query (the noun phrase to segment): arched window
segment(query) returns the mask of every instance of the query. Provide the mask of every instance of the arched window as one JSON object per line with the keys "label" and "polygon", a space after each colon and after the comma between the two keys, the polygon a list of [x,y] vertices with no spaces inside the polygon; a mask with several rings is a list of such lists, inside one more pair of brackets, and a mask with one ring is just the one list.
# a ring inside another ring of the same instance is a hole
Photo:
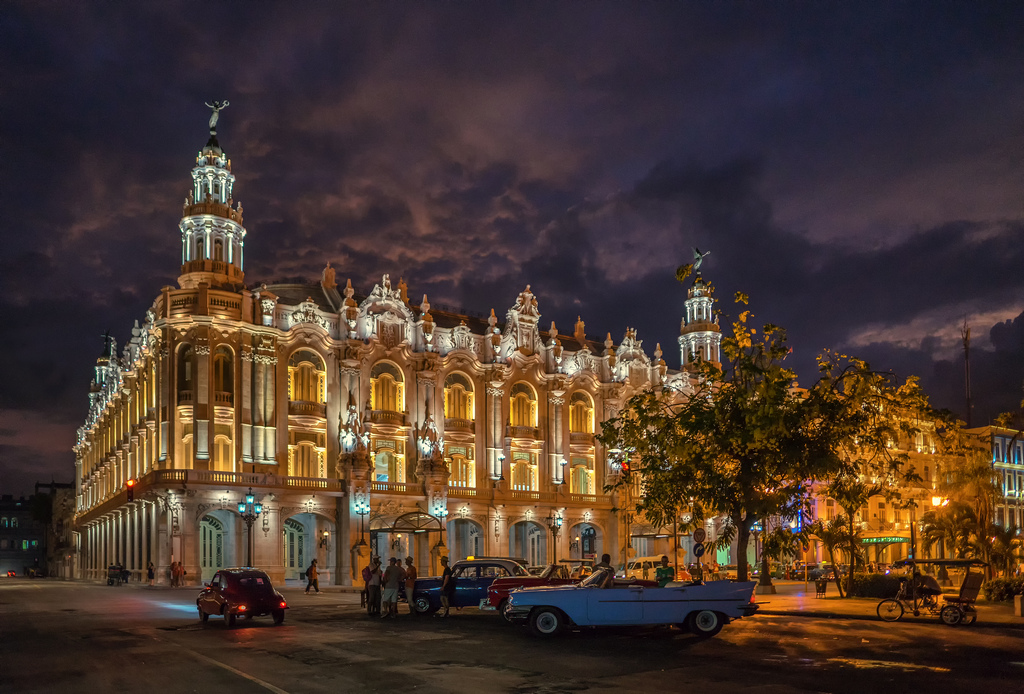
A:
{"label": "arched window", "polygon": [[594,494],[594,487],[593,466],[591,462],[588,458],[580,457],[573,457],[571,463],[570,480],[570,492],[576,494]]}
{"label": "arched window", "polygon": [[12,517],[11,520],[11,527],[13,528],[18,527],[19,523],[19,521],[17,517]]}
{"label": "arched window", "polygon": [[448,462],[450,476],[448,483],[450,487],[471,488],[475,488],[475,467],[472,460],[468,460],[462,452],[453,454],[449,457]]}
{"label": "arched window", "polygon": [[205,259],[204,250],[204,240],[201,235],[196,242],[196,255],[195,259]]}
{"label": "arched window", "polygon": [[290,467],[290,475],[300,477],[310,478],[319,476],[319,456],[317,451],[311,443],[304,442],[294,446],[291,450],[293,458]]}
{"label": "arched window", "polygon": [[215,404],[231,404],[231,395],[233,391],[233,354],[227,346],[220,346],[215,350],[213,362],[215,399]]}
{"label": "arched window", "polygon": [[179,350],[178,365],[178,388],[179,392],[186,391],[190,393],[193,391],[194,379],[194,351],[191,345],[186,344]]}
{"label": "arched window", "polygon": [[395,365],[388,362],[379,362],[371,369],[371,409],[377,411],[404,412],[404,379],[402,373]]}
{"label": "arched window", "polygon": [[214,260],[219,261],[224,261],[223,246],[223,241],[220,239],[216,239],[214,242]]}
{"label": "arched window", "polygon": [[521,451],[513,451],[513,459],[511,467],[512,489],[521,491],[524,490],[536,491],[538,478],[536,462],[532,453]]}
{"label": "arched window", "polygon": [[445,417],[452,419],[462,419],[472,421],[474,417],[474,396],[472,383],[469,378],[462,374],[456,372],[450,374],[446,377],[444,387],[445,409]]}
{"label": "arched window", "polygon": [[323,361],[320,356],[310,350],[300,350],[293,354],[289,361],[289,400],[322,403],[326,403],[326,372]]}
{"label": "arched window", "polygon": [[589,395],[581,391],[577,391],[572,394],[570,401],[570,432],[577,433],[594,433],[593,410],[593,405]]}
{"label": "arched window", "polygon": [[0,521],[0,526],[5,527],[9,527],[9,521],[7,517],[3,517]]}
{"label": "arched window", "polygon": [[213,457],[213,469],[217,471],[230,472],[234,472],[233,449],[231,440],[228,436],[222,435],[217,435],[214,442]]}
{"label": "arched window", "polygon": [[513,385],[510,394],[510,418],[512,426],[537,427],[537,415],[536,396],[532,388],[526,384],[521,382]]}
{"label": "arched window", "polygon": [[404,466],[400,457],[393,451],[384,449],[377,452],[375,456],[374,477],[374,481],[387,482],[404,482]]}
{"label": "arched window", "polygon": [[193,438],[190,433],[182,438],[182,454],[180,457],[183,463],[183,469],[194,469],[194,455]]}

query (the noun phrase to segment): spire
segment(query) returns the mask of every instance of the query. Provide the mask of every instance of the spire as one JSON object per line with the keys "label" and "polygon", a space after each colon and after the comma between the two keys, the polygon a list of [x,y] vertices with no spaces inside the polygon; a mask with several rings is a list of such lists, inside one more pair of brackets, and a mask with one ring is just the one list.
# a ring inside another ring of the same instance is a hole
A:
{"label": "spire", "polygon": [[183,206],[183,216],[179,225],[182,243],[182,266],[178,284],[184,288],[197,286],[201,281],[216,287],[244,285],[243,258],[245,230],[243,225],[242,206],[234,203],[233,197],[235,178],[231,171],[231,162],[217,140],[217,126],[220,111],[230,104],[226,101],[215,101],[207,106],[214,110],[209,121],[210,138],[198,155],[192,172],[193,186]]}
{"label": "spire", "polygon": [[713,311],[714,304],[713,289],[710,284],[705,282],[700,270],[704,259],[711,251],[701,253],[699,249],[693,248],[695,278],[687,293],[687,298],[684,304],[685,310],[680,329],[679,343],[681,354],[681,363],[684,369],[687,364],[698,361],[720,362],[721,331]]}

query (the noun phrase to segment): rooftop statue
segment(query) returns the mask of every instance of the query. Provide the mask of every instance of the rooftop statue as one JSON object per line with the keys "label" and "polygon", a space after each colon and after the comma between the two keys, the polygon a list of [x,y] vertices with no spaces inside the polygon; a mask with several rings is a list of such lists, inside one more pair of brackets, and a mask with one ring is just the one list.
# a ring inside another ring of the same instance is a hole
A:
{"label": "rooftop statue", "polygon": [[229,101],[225,100],[226,101],[214,101],[212,104],[208,103],[204,103],[207,107],[211,108],[213,112],[209,121],[210,134],[215,134],[220,111],[229,106]]}
{"label": "rooftop statue", "polygon": [[710,251],[705,252],[701,253],[698,248],[694,247],[693,249],[693,259],[694,257],[692,268],[694,274],[699,274],[701,266],[705,257],[710,254]]}

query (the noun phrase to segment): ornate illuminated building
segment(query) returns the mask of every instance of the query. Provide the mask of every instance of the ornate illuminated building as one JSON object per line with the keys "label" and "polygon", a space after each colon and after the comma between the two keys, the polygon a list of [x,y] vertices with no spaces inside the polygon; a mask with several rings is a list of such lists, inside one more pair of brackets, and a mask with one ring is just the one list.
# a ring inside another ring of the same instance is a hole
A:
{"label": "ornate illuminated building", "polygon": [[[212,120],[210,140],[198,154],[181,222],[182,264],[177,287],[164,287],[120,353],[110,338],[96,366],[89,413],[76,441],[77,527],[83,577],[101,578],[109,564],[123,562],[139,576],[151,560],[165,583],[171,561],[182,561],[191,583],[210,576],[219,567],[243,564],[251,540],[254,562],[276,579],[298,577],[315,557],[327,582],[349,584],[370,555],[414,557],[422,575],[436,572],[439,554],[515,556],[534,564],[610,553],[616,562],[628,543],[641,554],[669,550],[665,534],[613,511],[617,500],[602,490],[617,470],[595,438],[599,425],[639,389],[671,383],[685,386],[685,374],[668,370],[659,345],[650,358],[630,328],[619,343],[589,340],[579,319],[571,335],[542,327],[538,301],[528,285],[501,318],[466,315],[410,301],[406,284],[385,275],[363,296],[349,282],[339,288],[329,262],[318,283],[246,286],[243,261],[246,236],[241,205],[235,203],[231,162],[218,143]],[[719,336],[707,290],[701,281],[690,290],[680,343],[685,363],[696,356],[717,361]],[[238,506],[249,491],[262,508],[248,531]]]}

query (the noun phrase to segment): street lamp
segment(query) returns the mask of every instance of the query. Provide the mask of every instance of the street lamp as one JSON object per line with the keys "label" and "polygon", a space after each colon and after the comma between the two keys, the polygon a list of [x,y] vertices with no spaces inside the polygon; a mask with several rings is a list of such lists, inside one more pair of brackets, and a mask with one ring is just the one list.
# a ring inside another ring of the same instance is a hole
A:
{"label": "street lamp", "polygon": [[434,515],[439,518],[442,530],[441,536],[436,547],[440,549],[446,547],[445,541],[446,525],[446,517],[450,514],[446,506],[437,506]]}
{"label": "street lamp", "polygon": [[560,478],[560,485],[565,485],[566,481],[565,480],[565,472],[567,461],[563,456],[560,462],[561,467]]}
{"label": "street lamp", "polygon": [[364,523],[364,517],[370,512],[370,506],[365,500],[361,499],[354,502],[354,509],[360,518],[360,539],[357,545],[361,547],[366,546]]}
{"label": "street lamp", "polygon": [[330,532],[326,529],[322,532],[322,536],[319,544],[320,548],[327,548],[329,544]]}
{"label": "street lamp", "polygon": [[552,532],[554,545],[553,550],[554,561],[558,563],[557,550],[557,540],[560,529],[563,523],[562,515],[554,514],[546,519],[549,521],[549,527]]}
{"label": "street lamp", "polygon": [[245,521],[247,528],[247,557],[246,566],[252,566],[253,543],[252,528],[253,524],[262,512],[262,504],[257,502],[250,486],[243,502],[239,502],[238,507],[238,511],[241,517]]}
{"label": "street lamp", "polygon": [[504,453],[499,453],[498,457],[499,467],[499,471],[500,477],[499,475],[498,481],[505,481],[503,473],[505,457]]}

